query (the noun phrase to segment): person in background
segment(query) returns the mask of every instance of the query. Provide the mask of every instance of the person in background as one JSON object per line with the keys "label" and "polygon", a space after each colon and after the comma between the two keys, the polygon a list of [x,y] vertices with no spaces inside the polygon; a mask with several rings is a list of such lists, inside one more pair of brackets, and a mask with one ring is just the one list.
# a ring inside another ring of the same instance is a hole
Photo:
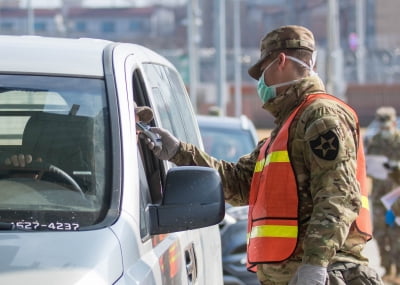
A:
{"label": "person in background", "polygon": [[196,165],[212,167],[219,171],[223,184],[225,200],[232,205],[249,205],[247,263],[248,270],[256,272],[261,284],[289,285],[352,284],[382,284],[380,277],[368,264],[368,259],[362,255],[365,244],[371,238],[370,217],[364,183],[366,177],[364,157],[357,115],[348,105],[333,96],[326,94],[324,85],[314,69],[316,58],[316,46],[312,32],[303,26],[288,25],[280,27],[270,32],[261,40],[259,60],[249,69],[249,75],[258,82],[257,88],[262,108],[274,115],[276,125],[269,138],[261,140],[253,152],[242,157],[235,163],[214,159],[193,145],[178,140],[163,128],[151,128],[161,136],[162,146],[156,146],[147,140],[148,146],[159,159],[168,160],[178,165]]}
{"label": "person in background", "polygon": [[[396,218],[400,218],[400,198],[397,198],[390,208],[386,213],[385,218],[385,222],[390,228],[389,232],[396,232],[390,234],[393,238],[392,248],[393,246],[397,255],[394,254],[397,258],[397,261],[395,257],[396,269],[396,273],[393,272],[393,274],[389,276],[385,277],[386,281],[387,281],[395,285],[400,285],[400,273],[398,264],[398,260],[400,245],[400,241],[398,233],[400,228],[400,225],[396,222]],[[400,171],[398,171],[397,175],[399,180],[400,176]],[[397,233],[397,236],[394,234]]]}
{"label": "person in background", "polygon": [[385,275],[381,278],[385,281],[392,281],[396,274],[400,274],[400,246],[399,242],[400,232],[400,227],[389,225],[385,221],[386,215],[390,215],[381,201],[381,197],[388,193],[396,187],[396,173],[398,169],[398,161],[400,161],[400,130],[397,129],[396,120],[396,110],[392,107],[383,106],[377,109],[375,115],[376,119],[379,123],[379,131],[371,139],[366,148],[367,155],[382,155],[386,157],[388,161],[383,165],[389,170],[389,177],[385,180],[372,177],[372,189],[369,197],[372,206],[373,218],[373,235],[377,242],[380,253],[381,261],[381,265],[385,270]]}

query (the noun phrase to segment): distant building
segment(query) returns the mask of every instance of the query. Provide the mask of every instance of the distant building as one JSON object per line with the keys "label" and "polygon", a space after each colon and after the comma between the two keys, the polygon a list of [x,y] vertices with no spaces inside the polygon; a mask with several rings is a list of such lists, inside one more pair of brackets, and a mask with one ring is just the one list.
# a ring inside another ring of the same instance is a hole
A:
{"label": "distant building", "polygon": [[[14,8],[10,8],[6,7],[0,9],[0,34],[11,35],[15,35],[28,34],[28,12],[26,9]],[[33,28],[36,34],[40,35],[53,36],[60,36],[59,26],[57,24],[57,17],[61,16],[61,9],[36,9],[34,12],[34,19]]]}
{"label": "distant building", "polygon": [[[51,36],[82,37],[89,37],[106,39],[115,41],[134,42],[139,42],[144,45],[151,45],[156,47],[171,48],[178,48],[177,44],[182,44],[186,42],[175,38],[180,34],[175,32],[179,29],[179,24],[176,23],[174,8],[159,6],[155,6],[140,8],[84,8],[80,7],[80,1],[73,1],[63,8],[57,9],[34,9],[34,22],[33,30],[36,35]],[[28,34],[28,10],[15,7],[8,7],[1,6],[0,11],[0,34],[13,35]]]}
{"label": "distant building", "polygon": [[398,49],[400,48],[400,38],[397,23],[399,17],[400,5],[400,1],[396,0],[376,0],[375,19],[376,35],[376,39],[377,47],[384,49],[391,49],[394,47]]}
{"label": "distant building", "polygon": [[[171,1],[166,5],[154,5],[143,7],[88,8],[82,6],[83,0],[64,0],[62,7],[54,9],[34,9],[34,17],[33,30],[36,35],[62,37],[91,37],[126,42],[136,42],[154,49],[167,56],[180,70],[186,80],[188,71],[187,48],[187,9],[184,1],[178,1],[181,5],[171,7]],[[306,26],[314,32],[318,46],[323,50],[327,42],[327,1],[313,0],[248,0],[240,2],[242,62],[242,81],[250,81],[247,70],[251,63],[258,59],[259,53],[258,47],[260,38],[269,30],[285,24],[298,24]],[[396,25],[400,4],[399,0],[364,0],[366,9],[366,36],[367,62],[372,68],[367,67],[367,81],[382,82],[400,82],[400,37]],[[216,76],[215,57],[216,32],[220,28],[216,26],[215,0],[199,0],[201,22],[199,28],[200,32],[198,45],[200,61],[200,82],[213,82]],[[352,0],[339,1],[340,19],[340,37],[344,56],[346,80],[355,82],[355,47],[349,43],[349,37],[356,38],[356,1]],[[20,0],[1,0],[0,5],[0,34],[17,35],[28,33],[28,12],[26,7],[20,8]],[[232,82],[234,77],[233,66],[234,57],[233,52],[233,1],[226,1],[226,44],[227,80]]]}

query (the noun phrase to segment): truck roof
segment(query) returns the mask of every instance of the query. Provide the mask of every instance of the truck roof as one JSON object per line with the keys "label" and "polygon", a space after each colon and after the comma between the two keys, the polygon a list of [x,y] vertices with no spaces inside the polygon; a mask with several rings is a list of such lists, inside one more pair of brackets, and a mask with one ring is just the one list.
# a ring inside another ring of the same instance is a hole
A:
{"label": "truck roof", "polygon": [[0,36],[0,73],[27,74],[47,74],[65,76],[92,77],[104,77],[103,56],[105,49],[112,44],[119,48],[112,49],[113,53],[124,55],[133,54],[137,55],[141,62],[150,62],[162,64],[174,69],[176,68],[169,61],[159,54],[148,48],[137,44],[116,42],[101,39],[87,38],[66,38],[35,36]]}
{"label": "truck roof", "polygon": [[93,77],[104,76],[102,57],[104,48],[113,42],[104,40],[83,38],[79,39],[57,38],[34,36],[0,36],[0,53],[1,57],[0,64],[0,73],[35,73],[89,76]]}

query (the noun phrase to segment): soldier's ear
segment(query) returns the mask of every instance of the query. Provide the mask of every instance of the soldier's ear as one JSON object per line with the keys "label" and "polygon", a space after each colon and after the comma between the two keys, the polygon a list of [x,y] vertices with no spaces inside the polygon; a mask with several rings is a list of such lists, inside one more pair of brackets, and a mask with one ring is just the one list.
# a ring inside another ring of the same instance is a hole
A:
{"label": "soldier's ear", "polygon": [[278,68],[282,70],[286,65],[288,63],[288,59],[286,58],[286,54],[282,52],[281,51],[278,55],[277,60],[278,64]]}

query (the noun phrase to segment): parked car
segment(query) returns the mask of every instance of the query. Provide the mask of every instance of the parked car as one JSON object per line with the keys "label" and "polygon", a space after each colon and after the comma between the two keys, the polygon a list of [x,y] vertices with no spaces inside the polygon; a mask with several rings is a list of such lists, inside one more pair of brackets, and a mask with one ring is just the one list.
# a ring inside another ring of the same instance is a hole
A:
{"label": "parked car", "polygon": [[[258,138],[255,126],[247,116],[243,115],[239,117],[232,117],[210,116],[198,115],[197,117],[206,152],[218,159],[222,159],[227,161],[236,162],[240,157],[253,151],[257,144]],[[226,203],[225,219],[220,223],[224,280],[225,285],[254,285],[259,284],[256,274],[249,272],[246,267],[247,255],[247,226],[248,206],[234,207]]]}
{"label": "parked car", "polygon": [[205,149],[207,153],[219,159],[220,159],[232,162],[236,162],[240,157],[253,151],[258,141],[257,131],[252,121],[247,116],[243,115],[239,117],[217,116],[198,115],[197,117]]}
{"label": "parked car", "polygon": [[[151,107],[155,113],[150,125],[166,128],[178,138],[202,147],[199,128],[181,77],[171,63],[153,51],[142,46],[92,39],[70,39],[23,36],[0,36],[0,104],[0,229],[1,265],[0,284],[94,284],[98,285],[155,284],[222,284],[222,270],[220,234],[218,225],[224,217],[224,203],[220,177],[215,170],[203,167],[176,167],[170,162],[158,160],[136,135],[134,104]],[[30,154],[33,161],[24,167],[2,163],[14,154]]]}
{"label": "parked car", "polygon": [[[374,118],[366,128],[364,132],[363,138],[364,146],[366,147],[374,135],[378,133],[379,129],[379,122],[375,119]],[[399,129],[400,125],[400,117],[397,117],[397,126]]]}

